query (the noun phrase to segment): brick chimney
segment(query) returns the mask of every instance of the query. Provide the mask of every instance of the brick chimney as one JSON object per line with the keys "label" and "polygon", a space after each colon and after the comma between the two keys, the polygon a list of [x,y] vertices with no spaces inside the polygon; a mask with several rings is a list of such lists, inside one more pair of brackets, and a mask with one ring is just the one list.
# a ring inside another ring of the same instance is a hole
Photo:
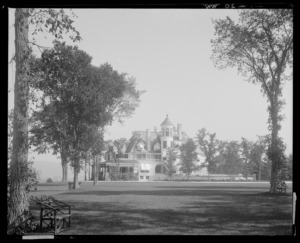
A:
{"label": "brick chimney", "polygon": [[177,133],[180,141],[181,139],[182,141],[182,124],[177,124]]}
{"label": "brick chimney", "polygon": [[145,146],[147,146],[147,150],[150,151],[151,150],[150,145],[150,130],[148,129],[146,129],[146,141],[147,145]]}

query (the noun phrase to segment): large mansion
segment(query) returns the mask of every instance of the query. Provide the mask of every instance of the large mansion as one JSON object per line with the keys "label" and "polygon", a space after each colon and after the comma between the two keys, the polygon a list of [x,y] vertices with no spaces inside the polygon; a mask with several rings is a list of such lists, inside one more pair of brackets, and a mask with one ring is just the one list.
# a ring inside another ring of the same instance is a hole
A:
{"label": "large mansion", "polygon": [[[179,146],[187,141],[188,137],[186,133],[182,129],[182,124],[179,124],[175,127],[171,121],[167,116],[160,126],[159,132],[156,127],[151,132],[148,128],[146,131],[134,131],[131,138],[127,141],[126,141],[118,154],[109,152],[106,154],[104,163],[106,169],[104,173],[105,175],[105,180],[110,180],[110,175],[108,174],[116,170],[116,163],[119,173],[132,173],[136,175],[140,181],[144,181],[163,180],[167,178],[166,171],[167,170],[164,164],[167,158],[167,149],[172,148],[179,151]],[[205,171],[199,171],[202,174],[207,172]],[[176,174],[181,172],[177,169]]]}

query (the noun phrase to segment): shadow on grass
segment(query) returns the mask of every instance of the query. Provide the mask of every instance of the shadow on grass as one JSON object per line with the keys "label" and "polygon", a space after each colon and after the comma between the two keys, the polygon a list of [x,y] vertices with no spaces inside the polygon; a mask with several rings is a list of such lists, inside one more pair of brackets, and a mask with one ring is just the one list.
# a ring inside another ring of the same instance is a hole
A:
{"label": "shadow on grass", "polygon": [[[193,234],[216,235],[225,235],[229,234],[238,235],[292,235],[291,217],[292,219],[291,196],[279,195],[274,196],[268,193],[258,193],[250,194],[231,192],[218,191],[217,193],[213,191],[203,191],[199,192],[198,196],[203,196],[197,200],[186,200],[180,207],[167,209],[153,208],[142,208],[134,203],[128,204],[117,202],[83,202],[73,201],[69,203],[76,205],[72,219],[74,228],[66,231],[66,234]],[[190,195],[191,192],[185,192],[163,191],[149,191],[145,192],[137,191],[129,191],[138,195],[155,195],[160,196],[175,195],[179,196]],[[123,194],[119,192],[97,192],[99,196],[114,193]]]}
{"label": "shadow on grass", "polygon": [[126,195],[147,196],[145,195],[152,196],[160,196],[164,197],[173,196],[183,197],[188,196],[196,196],[219,195],[239,195],[243,196],[248,195],[252,196],[253,194],[271,198],[274,197],[288,197],[292,195],[290,193],[284,194],[271,194],[264,191],[261,187],[260,190],[251,189],[247,190],[247,189],[242,190],[237,188],[231,188],[227,187],[226,189],[220,189],[220,187],[210,188],[192,188],[184,187],[179,190],[175,190],[179,188],[171,188],[174,190],[168,190],[164,189],[158,190],[103,190],[89,190],[67,191],[62,194],[69,195],[73,195],[96,196],[117,196]]}
{"label": "shadow on grass", "polygon": [[[248,188],[236,186],[216,186],[212,185],[206,186],[174,186],[146,187],[142,190],[138,186],[130,188],[106,185],[106,187],[84,187],[75,191],[63,191],[57,195],[57,199],[75,205],[75,209],[72,210],[72,227],[61,234],[97,234],[181,234],[222,235],[292,235],[292,198],[290,193],[284,194],[269,194],[264,187],[254,187]],[[33,209],[38,214],[38,208],[33,205]]]}

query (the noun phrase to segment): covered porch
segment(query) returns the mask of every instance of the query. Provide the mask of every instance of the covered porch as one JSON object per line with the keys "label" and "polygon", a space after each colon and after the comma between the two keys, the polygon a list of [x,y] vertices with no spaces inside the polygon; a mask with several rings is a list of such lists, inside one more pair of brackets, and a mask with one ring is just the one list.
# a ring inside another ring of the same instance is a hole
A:
{"label": "covered porch", "polygon": [[125,176],[125,175],[129,178],[136,176],[137,178],[139,171],[139,162],[135,160],[119,160],[116,162],[106,162],[106,167],[105,180],[112,180],[115,176],[119,177],[123,175]]}

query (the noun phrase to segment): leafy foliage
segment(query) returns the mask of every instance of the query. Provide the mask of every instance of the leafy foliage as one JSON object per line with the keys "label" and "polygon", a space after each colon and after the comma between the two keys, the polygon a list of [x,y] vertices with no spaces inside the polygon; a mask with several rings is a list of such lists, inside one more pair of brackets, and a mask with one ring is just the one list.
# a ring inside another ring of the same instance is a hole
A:
{"label": "leafy foliage", "polygon": [[168,148],[167,151],[167,161],[164,162],[165,168],[167,169],[166,173],[169,177],[171,181],[171,179],[173,174],[176,173],[177,163],[176,165],[177,158],[179,158],[178,152],[177,150],[172,148]]}
{"label": "leafy foliage", "polygon": [[[29,16],[29,22],[33,29],[32,35],[35,36],[39,33],[45,33],[43,32],[51,33],[57,40],[65,38],[64,34],[68,34],[69,38],[74,42],[82,40],[80,34],[73,25],[74,21],[74,17],[78,17],[71,11],[70,14],[66,14],[66,10],[62,9],[34,9],[32,8],[28,10]],[[69,17],[71,13],[72,17]],[[32,43],[35,44],[37,43]]]}
{"label": "leafy foliage", "polygon": [[256,151],[258,150],[253,150],[253,146],[254,146],[252,142],[247,140],[246,138],[242,138],[241,145],[241,150],[240,148],[241,155],[242,161],[243,159],[243,164],[242,173],[247,179],[248,175],[250,175],[253,170],[253,160],[251,160],[251,154],[252,156],[254,155],[252,151]]}
{"label": "leafy foliage", "polygon": [[215,137],[216,137],[216,133],[211,134],[207,132],[205,128],[203,128],[198,131],[197,136],[198,144],[200,149],[204,154],[206,158],[205,159],[205,163],[204,163],[200,166],[204,166],[208,168],[208,172],[212,173],[216,171],[217,165],[217,161],[215,158],[217,154],[218,150],[218,142]]}
{"label": "leafy foliage", "polygon": [[[77,174],[82,166],[80,160],[84,157],[86,153],[90,152],[94,155],[99,155],[103,148],[103,132],[97,130],[102,129],[107,125],[111,123],[115,117],[123,118],[127,115],[131,114],[137,105],[139,97],[139,91],[135,90],[134,82],[130,79],[127,79],[125,74],[120,74],[116,71],[107,63],[97,67],[91,65],[91,57],[86,53],[78,49],[78,47],[68,46],[64,43],[56,41],[53,49],[44,51],[41,58],[34,64],[34,70],[36,74],[36,78],[32,85],[42,92],[43,96],[41,102],[41,110],[35,113],[37,120],[36,128],[31,130],[38,144],[49,143],[57,150],[61,149],[62,145],[66,146],[71,163]],[[129,103],[133,105],[128,106]]]}
{"label": "leafy foliage", "polygon": [[110,171],[109,176],[112,181],[138,181],[138,176],[136,174],[128,172],[129,173],[124,173],[120,174],[117,172],[111,172]]}
{"label": "leafy foliage", "polygon": [[231,141],[227,143],[226,142],[225,149],[223,152],[223,157],[225,161],[224,169],[225,173],[229,174],[230,175],[238,174],[242,172],[242,160],[239,155],[240,146],[238,142],[236,141]]}
{"label": "leafy foliage", "polygon": [[188,139],[186,143],[182,144],[180,147],[180,170],[184,173],[186,173],[188,178],[192,172],[200,168],[199,167],[199,166],[195,163],[199,161],[197,152],[196,151],[197,146],[196,145],[192,139]]}
{"label": "leafy foliage", "polygon": [[284,146],[278,137],[278,133],[281,128],[280,122],[282,121],[283,117],[280,113],[284,104],[282,98],[282,90],[283,82],[289,79],[287,73],[291,71],[293,59],[293,13],[291,9],[256,9],[254,10],[242,10],[240,13],[240,18],[238,23],[236,23],[228,17],[226,19],[214,21],[216,38],[212,40],[213,52],[212,59],[216,67],[223,69],[229,67],[237,67],[238,72],[247,78],[250,82],[260,84],[262,93],[267,97],[269,104],[268,108],[269,116],[269,130],[271,131],[270,146],[268,154],[269,158],[272,162],[271,186],[269,191],[276,192],[276,182],[280,168],[284,160],[283,151]]}
{"label": "leafy foliage", "polygon": [[283,166],[282,171],[282,178],[280,179],[287,180],[292,180],[293,178],[293,156],[291,153],[287,158]]}

